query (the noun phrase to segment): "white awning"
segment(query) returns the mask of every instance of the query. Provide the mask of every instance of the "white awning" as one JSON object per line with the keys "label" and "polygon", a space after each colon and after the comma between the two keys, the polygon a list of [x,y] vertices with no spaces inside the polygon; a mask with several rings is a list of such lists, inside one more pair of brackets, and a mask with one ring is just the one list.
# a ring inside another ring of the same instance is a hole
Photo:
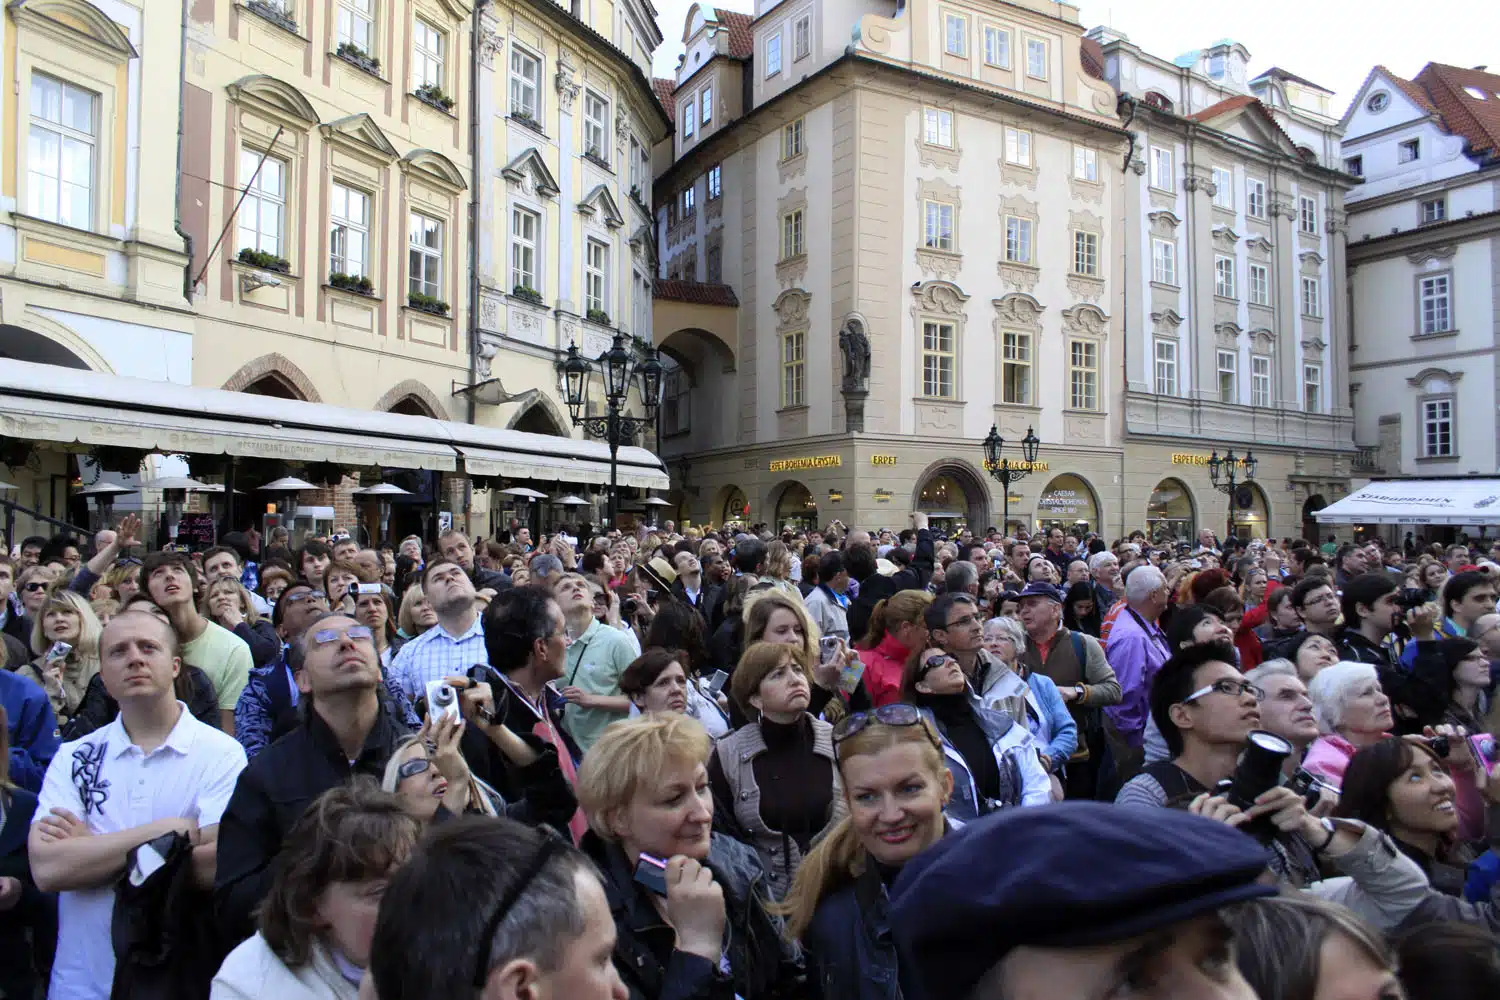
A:
{"label": "white awning", "polygon": [[1392,524],[1474,526],[1500,525],[1500,479],[1473,478],[1445,480],[1394,480],[1373,482],[1315,513],[1314,517],[1321,523],[1338,524]]}

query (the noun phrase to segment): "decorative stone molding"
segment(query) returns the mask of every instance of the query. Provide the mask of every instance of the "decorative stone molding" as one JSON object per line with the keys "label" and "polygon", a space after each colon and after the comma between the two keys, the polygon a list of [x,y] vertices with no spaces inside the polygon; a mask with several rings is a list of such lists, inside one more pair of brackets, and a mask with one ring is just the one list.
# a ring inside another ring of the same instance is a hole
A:
{"label": "decorative stone molding", "polygon": [[1457,251],[1456,245],[1449,244],[1435,247],[1420,248],[1405,255],[1410,263],[1419,265],[1448,260],[1454,257]]}
{"label": "decorative stone molding", "polygon": [[1045,311],[1045,307],[1029,294],[1019,293],[1012,293],[991,301],[996,313],[995,331],[998,335],[1002,327],[1010,329],[1022,329],[1037,333],[1041,332],[1041,314]]}
{"label": "decorative stone molding", "polygon": [[805,253],[777,262],[776,269],[778,282],[784,287],[800,284],[806,277],[808,266],[807,256]]}
{"label": "decorative stone molding", "polygon": [[1221,347],[1237,347],[1242,330],[1235,322],[1220,322],[1215,324],[1214,329],[1216,340]]}
{"label": "decorative stone molding", "polygon": [[1305,273],[1314,275],[1319,272],[1324,259],[1320,254],[1312,250],[1299,252],[1300,270]]}
{"label": "decorative stone molding", "polygon": [[629,118],[623,107],[617,107],[615,119],[615,131],[618,149],[624,151],[630,135],[630,125]]}
{"label": "decorative stone molding", "polygon": [[1105,280],[1093,276],[1077,274],[1069,274],[1065,280],[1066,286],[1074,298],[1091,303],[1097,302],[1103,295],[1105,288]]}
{"label": "decorative stone molding", "polygon": [[953,205],[957,208],[961,205],[961,189],[940,179],[932,178],[918,178],[917,183],[918,200],[932,200],[946,202]]}
{"label": "decorative stone molding", "polygon": [[481,288],[478,326],[481,330],[500,331],[500,314],[504,296],[500,289],[488,288]]}
{"label": "decorative stone molding", "polygon": [[496,57],[504,46],[505,36],[498,31],[499,20],[485,13],[481,18],[478,42],[478,55],[482,69],[493,69]]}
{"label": "decorative stone molding", "polygon": [[1065,439],[1070,442],[1086,441],[1103,444],[1104,432],[1104,417],[1100,415],[1089,415],[1069,412],[1065,416]]}
{"label": "decorative stone molding", "polygon": [[1008,288],[1029,294],[1036,289],[1040,275],[1040,269],[1034,266],[1001,260],[997,266],[997,274]]}
{"label": "decorative stone molding", "polygon": [[807,155],[805,151],[792,157],[780,160],[777,165],[779,181],[784,184],[803,176],[807,163]]}
{"label": "decorative stone molding", "polygon": [[558,97],[560,111],[571,112],[572,106],[582,88],[575,78],[576,66],[566,48],[560,48],[557,61],[557,70],[554,77],[554,82]]}
{"label": "decorative stone molding", "polygon": [[1304,353],[1309,354],[1321,355],[1327,346],[1320,336],[1314,336],[1301,342]]}
{"label": "decorative stone molding", "polygon": [[1273,218],[1279,217],[1291,221],[1296,221],[1298,217],[1298,207],[1294,201],[1277,199],[1271,201],[1268,207],[1268,215]]}
{"label": "decorative stone molding", "polygon": [[1129,165],[1129,169],[1138,176],[1144,176],[1146,172],[1146,164],[1143,158],[1137,157],[1130,161]]}
{"label": "decorative stone molding", "polygon": [[962,433],[963,404],[956,400],[945,400],[938,402],[919,398],[915,405],[916,430],[919,435],[942,437],[958,436]]}
{"label": "decorative stone molding", "polygon": [[269,375],[277,377],[277,381],[284,383],[299,399],[310,402],[322,402],[321,396],[307,375],[289,359],[280,353],[273,352],[261,356],[240,367],[220,388],[230,391],[243,391],[260,379]]}
{"label": "decorative stone molding", "polygon": [[1102,183],[1084,181],[1069,174],[1069,184],[1072,195],[1075,200],[1090,202],[1101,205],[1103,200],[1104,187]]}
{"label": "decorative stone molding", "polygon": [[1153,331],[1157,336],[1177,337],[1179,328],[1184,319],[1171,308],[1157,312],[1152,312],[1150,316],[1153,323]]}
{"label": "decorative stone molding", "polygon": [[1247,248],[1257,253],[1269,256],[1274,248],[1274,244],[1263,235],[1257,234],[1247,239]]}
{"label": "decorative stone molding", "polygon": [[1033,167],[1026,167],[1007,162],[1006,158],[1002,157],[997,160],[1001,182],[1005,184],[1035,190],[1037,183],[1037,170]]}
{"label": "decorative stone molding", "polygon": [[912,291],[916,299],[916,308],[923,312],[962,318],[964,314],[964,304],[971,298],[954,283],[942,281],[927,281],[919,284]]}
{"label": "decorative stone molding", "polygon": [[962,149],[956,138],[952,149],[923,142],[923,137],[919,132],[915,140],[919,164],[923,166],[933,167],[949,171],[958,171],[960,163]]}
{"label": "decorative stone molding", "polygon": [[1153,209],[1170,211],[1176,207],[1176,197],[1174,193],[1162,191],[1155,188],[1149,188],[1149,203]]}
{"label": "decorative stone molding", "polygon": [[808,312],[811,297],[809,293],[800,288],[793,288],[782,292],[773,303],[773,310],[777,316],[777,333],[783,333],[805,329],[808,322]]}
{"label": "decorative stone molding", "polygon": [[1326,212],[1325,230],[1329,235],[1348,234],[1348,214],[1330,209]]}
{"label": "decorative stone molding", "polygon": [[1216,224],[1212,228],[1213,240],[1216,245],[1230,250],[1240,240],[1240,236],[1228,225]]}
{"label": "decorative stone molding", "polygon": [[705,218],[710,221],[722,219],[724,199],[721,197],[710,199],[706,204],[704,210]]}
{"label": "decorative stone molding", "polygon": [[1069,211],[1069,228],[1101,234],[1104,232],[1103,220],[1097,215],[1088,211]]}
{"label": "decorative stone molding", "polygon": [[961,253],[931,248],[917,248],[916,253],[916,262],[923,275],[928,278],[941,278],[955,281],[960,274],[963,259]]}
{"label": "decorative stone molding", "polygon": [[1462,379],[1464,371],[1451,371],[1436,367],[1429,367],[1420,371],[1406,380],[1409,386],[1416,388],[1423,388],[1431,379],[1442,379],[1450,385]]}
{"label": "decorative stone molding", "polygon": [[1269,353],[1275,346],[1275,334],[1270,328],[1260,327],[1249,331],[1248,336],[1253,350],[1262,353]]}
{"label": "decorative stone molding", "polygon": [[1061,313],[1065,332],[1074,335],[1082,335],[1104,339],[1108,334],[1109,317],[1095,305],[1081,304],[1065,310]]}
{"label": "decorative stone molding", "polygon": [[1181,219],[1170,210],[1163,209],[1149,212],[1147,217],[1150,222],[1152,232],[1168,237],[1174,236],[1176,229],[1181,225]]}
{"label": "decorative stone molding", "polygon": [[554,198],[560,193],[560,186],[535,147],[531,147],[511,160],[500,172],[506,180],[517,187],[523,194]]}
{"label": "decorative stone molding", "polygon": [[999,200],[999,212],[1002,224],[1006,215],[1013,215],[1037,220],[1039,216],[1037,203],[1028,199],[1016,195],[1012,195]]}

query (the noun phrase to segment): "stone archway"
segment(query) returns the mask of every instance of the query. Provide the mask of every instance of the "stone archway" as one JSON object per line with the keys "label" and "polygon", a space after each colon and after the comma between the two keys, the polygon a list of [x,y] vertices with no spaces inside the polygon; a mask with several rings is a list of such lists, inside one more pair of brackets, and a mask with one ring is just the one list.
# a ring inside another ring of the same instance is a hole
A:
{"label": "stone archway", "polygon": [[1167,478],[1159,481],[1148,500],[1145,521],[1148,540],[1153,544],[1165,544],[1172,541],[1192,541],[1197,535],[1197,508],[1196,501],[1190,489],[1181,479]]}
{"label": "stone archway", "polygon": [[539,391],[511,417],[507,424],[507,429],[561,437],[572,437],[569,428],[571,423],[555,402]]}
{"label": "stone archway", "polygon": [[441,401],[425,384],[415,379],[404,379],[389,390],[374,404],[374,409],[378,411],[424,416],[436,419],[446,419],[446,410]]}
{"label": "stone archway", "polygon": [[84,339],[60,324],[29,313],[25,318],[30,326],[0,325],[0,357],[21,361],[76,369],[109,372],[114,371],[106,360]]}
{"label": "stone archway", "polygon": [[966,526],[977,535],[985,531],[990,523],[990,495],[984,477],[967,462],[948,458],[932,463],[916,477],[911,509],[939,514],[961,515]]}
{"label": "stone archway", "polygon": [[222,388],[232,391],[251,392],[311,402],[322,402],[321,396],[308,376],[297,366],[282,354],[273,352],[262,356],[244,365],[225,382]]}

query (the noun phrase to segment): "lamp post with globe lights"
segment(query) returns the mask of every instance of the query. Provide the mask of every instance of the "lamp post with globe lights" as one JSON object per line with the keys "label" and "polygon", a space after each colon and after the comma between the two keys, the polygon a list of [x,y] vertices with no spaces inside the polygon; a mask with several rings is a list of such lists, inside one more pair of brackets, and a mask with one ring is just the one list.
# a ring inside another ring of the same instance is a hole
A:
{"label": "lamp post with globe lights", "polygon": [[[583,357],[575,344],[570,344],[566,357],[560,366],[564,376],[566,399],[573,424],[582,428],[586,436],[603,440],[609,445],[610,463],[610,489],[607,521],[611,527],[615,525],[618,513],[617,459],[619,447],[632,443],[636,437],[654,426],[661,397],[664,369],[654,348],[649,349],[641,359],[633,359],[624,334],[616,333],[611,348],[592,361]],[[585,415],[591,378],[597,367],[602,377],[607,412],[601,416]],[[624,411],[632,384],[637,385],[645,410],[644,417],[627,416]]]}

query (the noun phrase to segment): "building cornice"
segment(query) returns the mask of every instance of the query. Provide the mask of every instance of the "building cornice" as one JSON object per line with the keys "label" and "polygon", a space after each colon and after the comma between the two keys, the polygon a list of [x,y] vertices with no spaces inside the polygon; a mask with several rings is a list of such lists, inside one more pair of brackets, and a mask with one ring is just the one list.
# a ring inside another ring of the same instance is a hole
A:
{"label": "building cornice", "polygon": [[1488,212],[1427,225],[1420,228],[1368,239],[1347,242],[1348,261],[1352,265],[1404,255],[1437,245],[1452,244],[1500,235],[1500,210]]}
{"label": "building cornice", "polygon": [[1474,184],[1485,185],[1494,183],[1497,178],[1478,172],[1461,174],[1419,185],[1400,188],[1396,190],[1364,199],[1346,200],[1346,209],[1352,217],[1356,213],[1385,207],[1431,194],[1452,192]]}

